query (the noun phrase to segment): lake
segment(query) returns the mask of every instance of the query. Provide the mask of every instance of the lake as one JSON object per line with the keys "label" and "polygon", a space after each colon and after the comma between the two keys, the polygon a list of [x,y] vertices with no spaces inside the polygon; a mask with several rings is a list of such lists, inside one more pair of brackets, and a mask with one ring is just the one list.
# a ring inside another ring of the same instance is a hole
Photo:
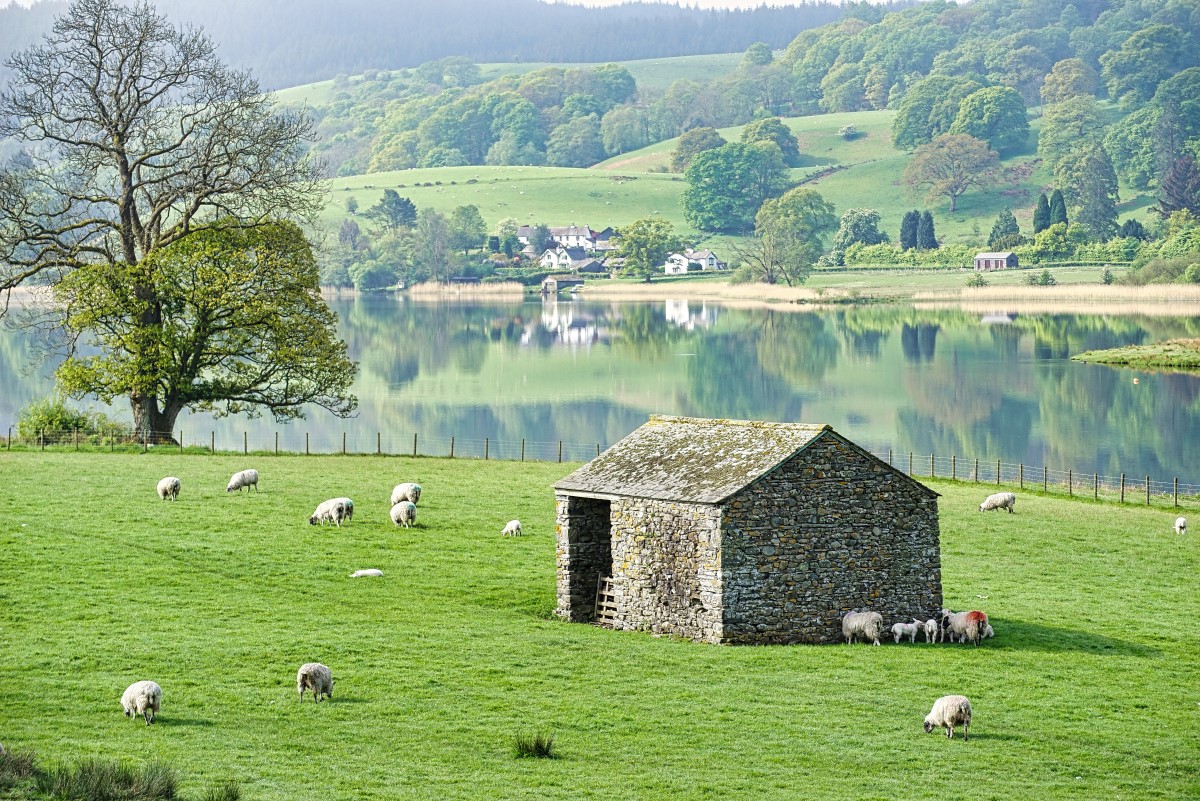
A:
{"label": "lake", "polygon": [[[1141,372],[1070,362],[1078,351],[1200,335],[1200,317],[974,313],[880,304],[818,311],[732,308],[694,301],[603,303],[582,301],[438,303],[388,296],[332,299],[351,358],[359,362],[357,418],[342,421],[319,409],[296,423],[184,415],[179,427],[187,444],[216,442],[218,449],[268,449],[304,451],[347,451],[411,453],[415,434],[419,453],[508,458],[557,459],[560,440],[565,460],[586,460],[657,413],[829,424],[863,446],[907,458],[959,459],[959,476],[975,458],[1081,473],[1200,482],[1200,377]],[[7,430],[25,404],[53,391],[49,365],[28,371],[35,352],[27,334],[0,332],[0,427]],[[128,410],[119,403],[113,412],[128,421]]]}

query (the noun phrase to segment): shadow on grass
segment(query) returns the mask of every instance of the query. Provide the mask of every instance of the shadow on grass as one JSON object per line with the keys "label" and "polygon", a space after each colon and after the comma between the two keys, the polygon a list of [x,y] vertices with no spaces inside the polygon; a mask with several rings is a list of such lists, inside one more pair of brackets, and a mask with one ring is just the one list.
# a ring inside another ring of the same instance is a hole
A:
{"label": "shadow on grass", "polygon": [[1016,620],[993,620],[998,633],[996,640],[986,641],[980,647],[994,647],[1016,650],[1037,650],[1051,652],[1085,652],[1126,656],[1157,657],[1161,652],[1156,648],[1139,643],[1109,637],[1081,630],[1062,628]]}
{"label": "shadow on grass", "polygon": [[175,727],[211,727],[215,725],[213,721],[205,719],[191,718],[164,717],[155,719],[154,726]]}

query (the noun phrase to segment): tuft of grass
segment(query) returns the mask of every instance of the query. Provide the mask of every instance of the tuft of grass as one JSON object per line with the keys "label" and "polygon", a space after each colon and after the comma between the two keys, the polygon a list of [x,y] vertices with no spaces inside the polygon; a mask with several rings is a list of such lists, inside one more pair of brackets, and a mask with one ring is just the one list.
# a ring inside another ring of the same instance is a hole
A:
{"label": "tuft of grass", "polygon": [[208,789],[200,798],[200,801],[239,801],[241,795],[240,784],[234,781],[225,781],[219,785]]}
{"label": "tuft of grass", "polygon": [[176,798],[177,780],[174,769],[163,763],[155,762],[139,767],[113,760],[99,759],[86,759],[74,764],[54,766],[37,776],[37,785],[40,792],[53,798],[75,801],[167,801]]}
{"label": "tuft of grass", "polygon": [[519,758],[530,758],[553,759],[559,758],[559,754],[554,749],[555,740],[553,735],[538,733],[534,734],[517,734],[514,740],[514,757]]}
{"label": "tuft of grass", "polygon": [[0,792],[5,792],[34,777],[37,769],[36,761],[36,755],[31,752],[14,752],[0,751]]}

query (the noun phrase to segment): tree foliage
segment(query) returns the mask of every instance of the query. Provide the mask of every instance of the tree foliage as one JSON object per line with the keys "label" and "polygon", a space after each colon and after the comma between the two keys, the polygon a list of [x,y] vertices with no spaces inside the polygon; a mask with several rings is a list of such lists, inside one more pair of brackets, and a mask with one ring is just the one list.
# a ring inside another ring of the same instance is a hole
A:
{"label": "tree foliage", "polygon": [[950,133],[968,135],[980,140],[999,153],[1007,153],[1020,150],[1025,146],[1029,133],[1026,107],[1021,95],[1011,87],[987,87],[971,94],[962,100],[955,119],[950,128]]}
{"label": "tree foliage", "polygon": [[336,336],[336,317],[320,297],[315,261],[303,233],[293,223],[269,222],[250,229],[232,223],[204,227],[168,247],[159,248],[138,263],[96,263],[78,267],[53,287],[60,322],[71,335],[69,354],[56,373],[63,390],[76,397],[93,394],[108,402],[123,395],[139,405],[142,400],[152,400],[155,413],[138,421],[145,432],[172,432],[178,414],[185,409],[219,415],[268,411],[279,421],[303,416],[303,405],[316,404],[342,417],[352,414],[358,402],[349,392],[356,368],[346,357],[346,345]]}
{"label": "tree foliage", "polygon": [[409,198],[400,196],[395,189],[387,188],[383,190],[382,198],[364,213],[364,216],[373,222],[384,232],[393,233],[410,228],[416,223],[417,211],[415,205]]}
{"label": "tree foliage", "polygon": [[1049,202],[1049,222],[1051,226],[1059,224],[1065,225],[1069,223],[1065,198],[1062,190],[1056,188],[1052,192]]}
{"label": "tree foliage", "polygon": [[1070,58],[1056,62],[1044,79],[1040,93],[1042,103],[1047,106],[1062,102],[1077,96],[1092,96],[1099,85],[1099,75],[1087,62],[1079,58]]}
{"label": "tree foliage", "polygon": [[900,246],[902,251],[910,250],[917,247],[917,232],[921,216],[920,210],[910,210],[905,213],[902,219],[900,231]]}
{"label": "tree foliage", "polygon": [[791,190],[778,198],[765,201],[756,215],[754,235],[735,246],[735,257],[739,265],[735,280],[764,282],[770,284],[781,282],[793,287],[804,282],[823,251],[825,236],[838,226],[833,207],[816,190],[801,187]]}
{"label": "tree foliage", "polygon": [[747,230],[752,226],[756,213],[764,201],[782,193],[787,186],[787,171],[780,149],[772,142],[732,143],[697,154],[684,175],[688,185],[682,195],[682,204],[686,222],[701,230],[737,232]]}
{"label": "tree foliage", "polygon": [[1018,223],[1010,209],[1006,207],[998,215],[989,235],[987,246],[992,250],[1009,250],[1023,243],[1023,239]]}
{"label": "tree foliage", "polygon": [[918,81],[909,88],[899,106],[892,128],[892,141],[897,148],[911,149],[931,141],[936,137],[949,131],[958,115],[961,102],[970,95],[983,88],[981,84],[972,80],[942,75],[932,75]]}
{"label": "tree foliage", "polygon": [[1039,233],[1050,225],[1050,209],[1049,202],[1045,193],[1040,193],[1033,213],[1032,224],[1032,230],[1035,235]]}
{"label": "tree foliage", "polygon": [[1184,154],[1172,162],[1163,176],[1159,188],[1156,210],[1165,218],[1178,211],[1185,210],[1200,214],[1200,170],[1191,156]]}
{"label": "tree foliage", "polygon": [[640,278],[648,282],[651,276],[661,268],[670,253],[681,248],[682,244],[669,221],[655,217],[640,219],[620,229],[619,247],[618,255],[625,260],[624,275]]}
{"label": "tree foliage", "polygon": [[778,146],[783,156],[785,164],[793,166],[798,165],[800,156],[798,141],[789,128],[777,117],[768,117],[750,123],[743,127],[741,137],[742,143],[772,142]]}
{"label": "tree foliage", "polygon": [[998,156],[984,142],[964,134],[945,134],[916,150],[904,172],[903,182],[914,191],[925,189],[928,203],[941,196],[950,198],[950,212],[957,210],[957,199],[972,187],[985,187],[994,184],[999,163]]}
{"label": "tree foliage", "polygon": [[850,208],[842,215],[831,243],[831,250],[837,263],[842,264],[844,251],[853,244],[873,245],[889,241],[888,235],[879,229],[880,213],[874,209],[862,208]]}
{"label": "tree foliage", "polygon": [[448,221],[448,228],[449,244],[452,249],[462,250],[465,255],[471,249],[482,248],[486,241],[488,232],[487,225],[480,212],[479,208],[473,204],[456,207],[452,212]]}
{"label": "tree foliage", "polygon": [[917,234],[917,248],[923,250],[935,250],[939,248],[939,243],[937,239],[933,217],[931,211],[926,210],[922,212],[918,225]]}
{"label": "tree foliage", "polygon": [[687,169],[695,155],[706,150],[716,149],[728,143],[713,127],[697,127],[684,132],[679,138],[676,148],[672,153],[671,168],[672,172],[683,172]]}

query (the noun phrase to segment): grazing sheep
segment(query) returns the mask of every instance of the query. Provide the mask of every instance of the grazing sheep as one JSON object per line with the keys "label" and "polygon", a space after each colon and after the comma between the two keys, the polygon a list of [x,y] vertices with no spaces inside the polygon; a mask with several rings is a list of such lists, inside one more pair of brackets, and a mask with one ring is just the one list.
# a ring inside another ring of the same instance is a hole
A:
{"label": "grazing sheep", "polygon": [[353,511],[353,502],[350,498],[341,497],[327,500],[318,505],[315,511],[310,517],[310,524],[314,525],[332,522],[339,527],[344,519],[347,523],[352,519]]}
{"label": "grazing sheep", "polygon": [[181,485],[180,478],[169,476],[160,480],[157,485],[157,493],[161,500],[176,500],[179,494]]}
{"label": "grazing sheep", "polygon": [[904,636],[909,636],[910,642],[915,643],[915,639],[918,629],[918,624],[915,620],[911,623],[905,623],[901,622],[893,624],[891,628],[895,643],[899,643]]}
{"label": "grazing sheep", "polygon": [[379,577],[383,576],[383,572],[378,569],[360,569],[350,574],[350,578],[369,577]]}
{"label": "grazing sheep", "polygon": [[987,616],[983,611],[973,610],[966,613],[964,632],[965,640],[972,641],[975,646],[978,646],[988,622]]}
{"label": "grazing sheep", "polygon": [[984,502],[980,504],[979,511],[986,511],[1003,508],[1007,510],[1010,514],[1014,512],[1014,507],[1016,498],[1014,493],[1007,492],[993,494],[987,497]]}
{"label": "grazing sheep", "polygon": [[501,532],[503,536],[519,536],[523,535],[522,525],[519,520],[513,519],[508,522]]}
{"label": "grazing sheep", "polygon": [[390,517],[394,524],[398,526],[411,527],[415,522],[416,512],[416,508],[415,504],[409,501],[401,501],[391,507]]}
{"label": "grazing sheep", "polygon": [[243,488],[248,488],[252,485],[257,493],[258,491],[257,485],[259,478],[257,470],[251,469],[247,469],[234,474],[230,479],[226,489],[226,492],[239,491]]}
{"label": "grazing sheep", "polygon": [[939,621],[935,617],[925,621],[923,625],[926,641],[928,643],[937,641],[940,631]]}
{"label": "grazing sheep", "polygon": [[407,501],[413,503],[414,505],[418,503],[422,492],[422,487],[418,484],[409,482],[396,485],[392,491],[390,503],[394,506],[402,501]]}
{"label": "grazing sheep", "polygon": [[161,687],[155,682],[146,680],[133,683],[124,692],[121,698],[121,704],[127,717],[131,717],[136,714],[142,715],[148,725],[154,722],[155,716],[161,708],[162,696]]}
{"label": "grazing sheep", "polygon": [[926,733],[931,733],[934,728],[944,726],[947,731],[947,737],[952,739],[955,726],[962,725],[964,730],[964,743],[968,738],[970,725],[972,717],[972,710],[970,702],[964,695],[950,695],[938,698],[924,721],[924,729]]}
{"label": "grazing sheep", "polygon": [[975,610],[964,612],[954,613],[944,609],[941,625],[943,632],[943,639],[948,639],[952,642],[962,643],[971,640],[977,647],[988,622],[987,615],[981,611]]}
{"label": "grazing sheep", "polygon": [[1174,529],[1177,535],[1181,535],[1186,533],[1187,525],[1186,517],[1180,516],[1175,520]]}
{"label": "grazing sheep", "polygon": [[332,697],[332,691],[334,683],[329,667],[320,663],[306,663],[299,668],[297,675],[297,688],[300,700],[302,703],[305,690],[311,690],[315,702],[320,702],[323,696]]}
{"label": "grazing sheep", "polygon": [[877,612],[850,612],[843,617],[842,630],[848,644],[853,644],[855,636],[861,636],[865,641],[869,640],[876,646],[880,645],[879,639],[883,629],[883,622],[882,615]]}

